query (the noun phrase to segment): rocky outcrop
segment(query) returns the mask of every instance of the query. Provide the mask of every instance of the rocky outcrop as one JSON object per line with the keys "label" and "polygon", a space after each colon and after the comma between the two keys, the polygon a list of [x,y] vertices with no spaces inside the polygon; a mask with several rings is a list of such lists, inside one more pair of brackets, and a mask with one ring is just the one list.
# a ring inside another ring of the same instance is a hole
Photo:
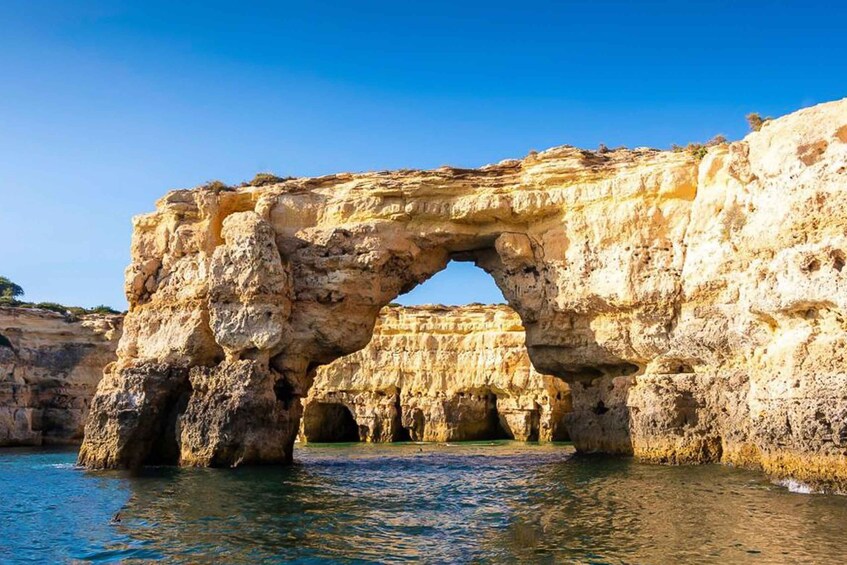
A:
{"label": "rocky outcrop", "polygon": [[84,422],[97,385],[107,364],[115,360],[115,352],[121,332],[122,315],[87,315],[77,319],[49,311],[29,308],[0,307],[0,446],[76,443],[82,439]]}
{"label": "rocky outcrop", "polygon": [[568,439],[563,419],[570,408],[570,392],[562,379],[536,372],[530,363],[525,344],[525,333],[518,315],[506,305],[471,305],[462,307],[427,306],[415,307],[388,306],[382,309],[368,347],[319,368],[305,403],[300,437],[308,441],[451,441],[504,438],[547,441]]}
{"label": "rocky outcrop", "polygon": [[[570,436],[580,450],[632,454],[651,461],[678,462],[722,461],[763,468],[772,473],[847,489],[846,380],[847,218],[841,205],[847,195],[847,100],[812,107],[770,122],[741,141],[712,147],[705,156],[645,149],[593,152],[565,146],[474,170],[444,167],[436,170],[333,175],[224,190],[211,188],[175,191],[160,200],[154,213],[136,218],[126,290],[130,306],[117,364],[110,366],[98,390],[79,461],[91,467],[118,466],[155,459],[147,431],[174,448],[166,461],[226,465],[245,460],[233,446],[249,446],[252,434],[273,433],[286,421],[280,449],[257,456],[264,462],[290,459],[301,398],[307,395],[317,367],[366,346],[381,307],[455,260],[472,261],[490,273],[524,324],[530,358],[538,371],[564,378],[571,386],[573,411],[568,414]],[[238,423],[187,408],[210,394]],[[233,375],[192,393],[191,372]],[[226,442],[182,442],[182,438],[227,438]],[[251,417],[248,406],[265,407]],[[142,413],[161,419],[152,425]]]}

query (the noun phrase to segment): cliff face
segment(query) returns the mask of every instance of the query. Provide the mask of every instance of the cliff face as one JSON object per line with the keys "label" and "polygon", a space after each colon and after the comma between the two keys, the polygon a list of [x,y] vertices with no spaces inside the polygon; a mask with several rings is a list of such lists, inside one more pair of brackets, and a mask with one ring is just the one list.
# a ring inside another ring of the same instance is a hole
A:
{"label": "cliff face", "polygon": [[122,316],[89,315],[75,321],[51,311],[8,307],[0,307],[0,446],[75,443],[82,439],[84,422],[97,385],[107,364],[113,361],[121,330]]}
{"label": "cliff face", "polygon": [[538,373],[531,365],[525,345],[525,332],[516,313],[504,305],[471,305],[462,307],[387,307],[382,310],[375,326],[371,342],[363,349],[319,368],[305,403],[300,436],[309,441],[330,441],[357,440],[377,442],[409,439],[417,441],[451,441],[502,438],[549,441],[567,439],[563,418],[571,406],[568,386],[559,378]]}
{"label": "cliff face", "polygon": [[648,460],[675,462],[725,461],[763,468],[770,472],[847,489],[847,361],[845,238],[847,219],[842,206],[847,194],[847,100],[811,107],[771,122],[741,141],[715,147],[700,161],[690,154],[639,149],[598,153],[563,147],[474,170],[453,169],[335,175],[225,191],[205,189],[174,191],[158,202],[157,212],[136,218],[126,290],[131,306],[118,358],[99,387],[79,461],[91,467],[131,466],[150,461],[210,465],[289,460],[301,409],[317,367],[366,346],[381,307],[444,267],[450,259],[471,260],[491,274],[523,321],[530,357],[536,369],[570,382],[574,410],[568,415],[570,436],[580,450],[633,454]]}

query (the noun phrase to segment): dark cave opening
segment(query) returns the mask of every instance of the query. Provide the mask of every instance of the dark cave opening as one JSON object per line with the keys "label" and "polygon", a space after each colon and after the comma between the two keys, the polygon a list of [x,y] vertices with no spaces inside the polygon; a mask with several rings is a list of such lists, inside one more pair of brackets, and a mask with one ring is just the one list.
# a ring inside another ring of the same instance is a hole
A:
{"label": "dark cave opening", "polygon": [[409,429],[403,427],[402,418],[403,411],[401,401],[401,393],[398,389],[395,400],[395,412],[394,432],[392,440],[394,442],[407,442],[412,441],[412,435]]}
{"label": "dark cave opening", "polygon": [[320,402],[309,404],[306,408],[303,415],[303,434],[308,442],[328,443],[339,442],[360,442],[359,429],[351,411],[345,405],[338,403],[324,403]]}

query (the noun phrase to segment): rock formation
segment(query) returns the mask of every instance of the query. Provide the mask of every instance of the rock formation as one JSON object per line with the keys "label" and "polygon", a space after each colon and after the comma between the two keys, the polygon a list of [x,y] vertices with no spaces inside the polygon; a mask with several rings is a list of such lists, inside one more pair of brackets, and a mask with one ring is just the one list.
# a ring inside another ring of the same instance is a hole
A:
{"label": "rock formation", "polygon": [[516,313],[505,305],[470,305],[462,307],[425,306],[419,307],[385,307],[380,313],[370,342],[365,348],[319,368],[305,402],[300,436],[309,441],[450,441],[503,438],[550,441],[568,439],[563,418],[571,406],[568,386],[559,378],[538,373],[531,365],[525,345],[525,332]]}
{"label": "rock formation", "polygon": [[568,415],[570,436],[580,450],[628,454],[659,462],[727,462],[762,468],[771,473],[847,490],[847,361],[846,292],[847,100],[811,107],[771,122],[740,141],[713,147],[705,155],[644,149],[597,152],[562,147],[472,170],[445,167],[435,170],[330,175],[224,190],[212,188],[173,191],[158,202],[156,212],[136,218],[126,290],[131,305],[117,363],[109,367],[95,397],[79,461],[90,467],[131,466],[151,461],[200,465],[228,465],[289,460],[304,397],[319,366],[367,345],[380,308],[457,259],[472,261],[491,274],[526,329],[529,354],[536,369],[570,383],[574,410]]}
{"label": "rock formation", "polygon": [[115,352],[121,332],[122,315],[87,315],[77,319],[46,310],[0,306],[0,446],[76,443],[82,439],[83,427],[90,403],[105,366],[115,360]]}

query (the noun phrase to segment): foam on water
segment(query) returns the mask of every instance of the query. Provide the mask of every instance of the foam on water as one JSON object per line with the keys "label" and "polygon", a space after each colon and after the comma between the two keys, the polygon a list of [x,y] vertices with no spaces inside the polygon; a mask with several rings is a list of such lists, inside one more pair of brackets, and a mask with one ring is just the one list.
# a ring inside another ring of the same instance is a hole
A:
{"label": "foam on water", "polygon": [[791,478],[775,481],[775,484],[787,488],[787,490],[793,493],[806,494],[815,494],[817,491],[807,484]]}

